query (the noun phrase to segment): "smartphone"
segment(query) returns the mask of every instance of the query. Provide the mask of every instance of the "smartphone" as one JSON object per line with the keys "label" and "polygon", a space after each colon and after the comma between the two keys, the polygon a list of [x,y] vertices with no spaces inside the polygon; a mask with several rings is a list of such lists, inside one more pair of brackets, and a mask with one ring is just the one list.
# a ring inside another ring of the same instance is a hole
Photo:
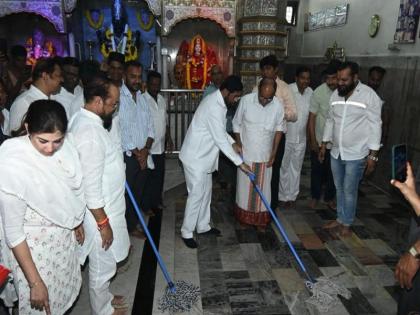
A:
{"label": "smartphone", "polygon": [[405,144],[397,144],[399,145],[394,145],[392,148],[392,178],[401,182],[405,182],[406,180],[407,168],[407,145]]}

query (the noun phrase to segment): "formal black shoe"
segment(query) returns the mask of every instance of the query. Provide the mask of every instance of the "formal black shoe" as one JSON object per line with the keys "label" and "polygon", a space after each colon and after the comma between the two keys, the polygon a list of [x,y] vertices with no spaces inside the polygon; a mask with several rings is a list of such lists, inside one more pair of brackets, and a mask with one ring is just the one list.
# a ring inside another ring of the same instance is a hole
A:
{"label": "formal black shoe", "polygon": [[196,242],[193,238],[182,238],[183,241],[188,248],[190,248],[194,249],[198,247],[197,243]]}
{"label": "formal black shoe", "polygon": [[202,233],[198,233],[198,234],[203,235],[212,235],[219,236],[221,235],[221,231],[216,228],[211,228],[210,230]]}

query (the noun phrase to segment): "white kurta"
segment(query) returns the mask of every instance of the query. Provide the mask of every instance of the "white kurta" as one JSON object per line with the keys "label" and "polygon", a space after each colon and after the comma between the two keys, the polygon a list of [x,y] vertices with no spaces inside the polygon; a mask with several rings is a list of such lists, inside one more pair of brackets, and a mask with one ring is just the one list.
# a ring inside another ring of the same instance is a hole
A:
{"label": "white kurta", "polygon": [[85,206],[82,182],[82,174],[77,152],[67,138],[61,148],[52,156],[44,156],[35,149],[27,136],[7,140],[0,148],[0,171],[2,175],[0,179],[0,235],[0,263],[5,265],[13,271],[14,284],[18,294],[20,314],[45,314],[30,308],[30,290],[25,275],[8,247],[12,248],[26,241],[29,247],[31,255],[36,267],[48,289],[51,314],[63,314],[71,307],[78,295],[81,285],[81,274],[77,251],[78,246],[73,229],[82,222],[85,211]]}
{"label": "white kurta", "polygon": [[[119,132],[114,129],[113,133],[109,132],[104,128],[102,119],[96,114],[82,108],[70,121],[69,130],[75,137],[84,175],[85,195],[88,208],[93,209],[103,208],[108,216],[113,233],[113,242],[110,248],[106,251],[102,249],[102,240],[95,218],[88,209],[84,223],[85,233],[85,241],[81,249],[80,261],[82,264],[89,254],[89,290],[92,315],[109,315],[113,313],[111,302],[113,297],[109,290],[110,279],[115,275],[117,262],[121,261],[127,257],[130,244],[125,218],[125,201],[124,197],[125,187],[125,167],[121,149],[115,137]],[[111,128],[119,128],[117,122]]]}
{"label": "white kurta", "polygon": [[295,201],[299,193],[300,177],[303,162],[306,148],[306,131],[309,113],[310,101],[313,92],[311,88],[309,87],[305,89],[303,95],[299,91],[297,85],[295,83],[289,84],[294,96],[298,113],[298,120],[295,122],[287,122],[287,132],[284,157],[283,158],[280,171],[279,190],[279,194],[278,199],[283,202],[290,201]]}
{"label": "white kurta", "polygon": [[143,95],[146,101],[149,106],[151,115],[153,120],[154,132],[154,139],[150,153],[153,154],[160,154],[164,153],[165,149],[165,142],[166,130],[168,119],[166,102],[162,95],[158,94],[157,101],[146,91]]}
{"label": "white kurta", "polygon": [[65,109],[68,120],[70,120],[74,114],[78,112],[84,105],[84,99],[80,98],[79,94],[73,94],[69,92],[63,87],[62,86],[58,94],[53,95],[52,94],[50,99],[55,100],[61,104]]}
{"label": "white kurta", "polygon": [[195,229],[200,233],[210,230],[211,173],[217,169],[218,165],[218,159],[220,149],[236,165],[242,164],[242,159],[232,148],[233,140],[226,131],[226,115],[227,109],[221,92],[218,90],[203,99],[195,113],[186,135],[180,152],[179,157],[183,164],[187,185],[188,195],[183,224],[181,229],[182,237],[187,238],[192,238]]}
{"label": "white kurta", "polygon": [[11,106],[10,111],[10,116],[9,131],[11,132],[16,130],[20,128],[22,123],[23,118],[27,112],[28,109],[31,103],[37,100],[48,99],[48,96],[43,93],[43,92],[33,85],[31,85],[29,89],[18,96],[15,100]]}
{"label": "white kurta", "polygon": [[4,135],[9,136],[10,136],[9,125],[10,115],[8,110],[4,108],[5,109],[1,109],[2,115],[3,113],[4,120],[3,125],[0,126],[1,129]]}
{"label": "white kurta", "polygon": [[[124,197],[125,189],[125,167],[121,150],[105,128],[100,117],[93,113],[82,108],[73,118],[70,122],[69,127],[69,132],[75,137],[75,144],[78,151],[84,174],[85,193],[87,205],[89,209],[95,209],[104,207],[114,233],[114,240],[110,249],[114,254],[115,259],[117,262],[122,260],[127,256],[130,243],[125,220],[125,201]],[[83,246],[81,260],[83,261],[89,253],[93,244],[93,235],[99,234],[96,223],[92,214],[88,210],[85,222],[86,238]],[[112,127],[117,128],[118,124]]]}
{"label": "white kurta", "polygon": [[[284,106],[275,96],[273,101],[264,106],[259,103],[258,96],[258,91],[244,96],[241,100],[239,106],[233,119],[233,131],[240,134],[242,145],[244,162],[252,166],[253,171],[256,175],[256,180],[268,201],[271,199],[271,188],[270,184],[272,173],[272,168],[267,168],[266,164],[270,159],[272,152],[275,133],[284,131]],[[270,218],[268,213],[261,213],[268,211],[255,191],[247,175],[238,170],[237,175],[237,186],[235,216],[242,222],[247,224],[264,225],[268,223]]]}

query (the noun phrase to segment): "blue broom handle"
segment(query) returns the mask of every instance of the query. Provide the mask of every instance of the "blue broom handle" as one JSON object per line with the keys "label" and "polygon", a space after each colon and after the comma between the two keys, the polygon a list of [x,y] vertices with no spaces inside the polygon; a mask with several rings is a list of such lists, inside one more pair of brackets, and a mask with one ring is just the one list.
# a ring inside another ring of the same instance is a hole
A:
{"label": "blue broom handle", "polygon": [[175,290],[175,286],[173,282],[170,277],[165,265],[163,262],[162,258],[159,253],[154,242],[140,211],[140,209],[137,203],[127,182],[125,182],[125,186],[130,199],[134,207],[141,224],[149,242],[151,245],[158,262],[166,280],[171,291],[174,292]]}
{"label": "blue broom handle", "polygon": [[269,204],[264,195],[258,186],[255,181],[255,174],[250,173],[252,174],[248,174],[248,176],[253,185],[255,190],[256,190],[263,202],[266,208],[267,208],[271,215],[275,223],[291,251],[299,265],[301,269],[304,273],[309,281],[314,284],[314,282],[312,278],[307,271],[301,259],[295,249],[293,245],[290,241],[283,227],[277,217],[277,216],[271,208]]}

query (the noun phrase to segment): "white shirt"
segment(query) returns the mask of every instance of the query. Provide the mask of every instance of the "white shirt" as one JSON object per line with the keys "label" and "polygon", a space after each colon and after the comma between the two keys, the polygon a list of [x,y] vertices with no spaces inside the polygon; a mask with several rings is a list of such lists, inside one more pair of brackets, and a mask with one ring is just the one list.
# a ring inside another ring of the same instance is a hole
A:
{"label": "white shirt", "polygon": [[26,115],[28,109],[32,102],[43,99],[48,99],[49,97],[43,93],[43,92],[33,85],[31,85],[29,89],[18,96],[13,103],[10,109],[10,115],[9,130],[10,132],[19,129],[21,126],[23,117]]}
{"label": "white shirt", "polygon": [[379,150],[380,146],[381,132],[381,112],[382,102],[374,90],[359,81],[352,95],[346,100],[338,95],[338,90],[334,91],[330,99],[330,108],[328,113],[324,131],[323,142],[332,142],[331,154],[335,159],[340,155],[341,159],[346,160],[355,160],[364,158],[369,154],[369,150]]}
{"label": "white shirt", "polygon": [[148,137],[154,138],[154,133],[153,122],[150,111],[149,106],[139,90],[136,94],[136,100],[134,100],[132,95],[124,83],[120,90],[119,125],[120,123],[122,147],[124,152],[132,150],[136,148],[142,149],[145,145]]}
{"label": "white shirt", "polygon": [[4,135],[9,136],[10,136],[9,123],[10,116],[9,111],[5,108],[1,110],[4,117],[4,121],[2,127],[1,125],[1,129]]}
{"label": "white shirt", "polygon": [[253,92],[242,97],[238,108],[232,122],[233,126],[233,132],[240,133],[243,149],[243,155],[245,160],[259,163],[269,161],[273,146],[274,135],[278,131],[284,131],[284,105],[275,96],[271,102],[264,106],[259,103],[258,96],[258,92]]}
{"label": "white shirt", "polygon": [[156,103],[155,99],[146,91],[143,95],[145,99],[149,106],[151,115],[153,120],[154,134],[154,141],[151,148],[150,153],[153,154],[162,154],[165,150],[165,141],[167,122],[167,107],[165,99],[162,95],[158,94]]}
{"label": "white shirt", "polygon": [[65,109],[68,120],[70,120],[74,114],[78,112],[83,106],[84,108],[84,102],[82,102],[82,99],[78,97],[78,95],[69,92],[63,87],[61,87],[59,94],[51,95],[51,99],[56,101],[63,105],[64,109]]}
{"label": "white shirt", "polygon": [[[110,133],[104,128],[102,119],[94,113],[85,109],[81,109],[78,113],[75,114],[69,124],[69,132],[74,135],[75,145],[79,154],[82,167],[86,201],[88,209],[95,209],[103,207],[109,219],[114,235],[114,241],[110,249],[112,250],[116,260],[119,261],[125,258],[128,252],[129,240],[125,218],[125,201],[124,197],[125,189],[125,167],[121,148],[116,145]],[[86,239],[82,249],[82,262],[89,253],[94,243],[94,237],[95,233],[99,233],[97,229],[96,222],[91,212],[87,211],[86,218],[84,224]],[[118,128],[118,124],[112,127]]]}
{"label": "white shirt", "polygon": [[297,110],[297,115],[298,119],[294,122],[287,122],[287,133],[286,142],[291,143],[306,143],[306,128],[308,120],[309,113],[310,101],[313,91],[310,87],[306,88],[302,95],[299,91],[296,83],[289,84],[289,86],[293,94]]}
{"label": "white shirt", "polygon": [[179,156],[180,160],[185,164],[199,172],[205,172],[209,173],[218,169],[218,159],[220,150],[236,165],[242,164],[242,158],[233,150],[232,145],[235,142],[226,131],[226,115],[227,109],[220,90],[218,90],[203,99],[197,109],[186,134]]}

